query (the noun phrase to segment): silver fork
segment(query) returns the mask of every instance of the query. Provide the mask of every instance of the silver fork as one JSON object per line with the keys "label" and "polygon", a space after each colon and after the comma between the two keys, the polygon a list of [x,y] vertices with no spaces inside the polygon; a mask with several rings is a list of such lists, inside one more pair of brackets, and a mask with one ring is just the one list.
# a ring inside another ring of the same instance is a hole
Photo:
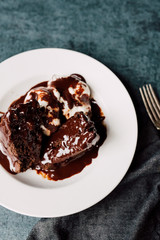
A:
{"label": "silver fork", "polygon": [[139,88],[141,96],[147,112],[152,122],[158,131],[159,129],[160,131],[160,104],[151,85],[152,84],[148,84],[140,88]]}

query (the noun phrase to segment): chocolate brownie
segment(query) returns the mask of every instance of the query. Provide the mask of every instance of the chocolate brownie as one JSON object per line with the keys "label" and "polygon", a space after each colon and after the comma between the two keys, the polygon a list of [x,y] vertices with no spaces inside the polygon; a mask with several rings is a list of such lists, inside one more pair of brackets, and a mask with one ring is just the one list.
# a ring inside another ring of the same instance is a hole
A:
{"label": "chocolate brownie", "polygon": [[79,112],[81,113],[77,113],[63,124],[56,133],[52,134],[52,135],[48,140],[44,148],[44,153],[43,158],[41,162],[41,166],[40,166],[42,170],[53,169],[54,169],[60,166],[64,165],[74,158],[74,160],[83,154],[98,142],[99,138],[99,135],[98,135],[93,122],[89,120],[90,119],[86,116],[85,116],[83,112]]}
{"label": "chocolate brownie", "polygon": [[30,168],[34,168],[35,164],[36,164],[40,157],[42,138],[42,132],[40,128],[42,121],[42,111],[40,110],[38,102],[34,100],[28,103],[15,105],[10,107],[8,111],[1,117],[0,126],[0,140],[1,150],[7,157],[10,163],[11,171],[18,173],[18,172],[22,172]]}

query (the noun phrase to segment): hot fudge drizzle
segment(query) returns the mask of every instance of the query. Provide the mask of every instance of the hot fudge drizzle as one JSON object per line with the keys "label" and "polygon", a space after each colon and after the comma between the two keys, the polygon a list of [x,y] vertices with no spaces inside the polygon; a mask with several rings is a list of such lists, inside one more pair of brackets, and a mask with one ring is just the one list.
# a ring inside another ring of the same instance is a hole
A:
{"label": "hot fudge drizzle", "polygon": [[[39,168],[37,171],[37,173],[42,175],[50,180],[55,180],[55,181],[64,179],[72,176],[82,171],[87,165],[91,164],[92,160],[98,156],[98,152],[99,148],[103,143],[107,137],[107,133],[106,128],[103,124],[104,117],[102,112],[100,108],[96,102],[92,99],[88,99],[87,97],[83,96],[83,101],[90,101],[92,116],[91,114],[91,119],[94,123],[98,134],[99,134],[100,138],[96,145],[92,147],[92,148],[88,150],[81,156],[79,154],[79,157],[70,161],[67,161],[55,169],[53,170],[48,170],[46,171]],[[7,171],[11,173],[11,172],[9,168],[9,164],[7,165],[8,160],[7,160],[6,156],[4,156],[1,152],[0,157],[0,163]],[[63,90],[64,86],[66,87],[67,82],[67,78],[66,77],[64,81],[62,77],[60,81],[56,83],[59,90],[59,91]],[[27,93],[23,96],[22,96],[11,104],[11,106],[15,105],[18,103],[22,103],[26,97]],[[32,89],[39,87],[46,87],[48,82],[46,81],[41,83],[40,83],[31,88]],[[70,107],[72,107],[73,103],[71,100],[70,95],[66,92],[65,98],[67,99]],[[80,79],[80,80],[85,82],[84,78],[79,75],[74,74],[75,79]],[[61,122],[65,122],[66,121],[63,117]],[[45,141],[47,137],[44,137],[43,141]],[[43,153],[45,153],[45,149],[43,147]],[[73,82],[74,86],[75,82]]]}

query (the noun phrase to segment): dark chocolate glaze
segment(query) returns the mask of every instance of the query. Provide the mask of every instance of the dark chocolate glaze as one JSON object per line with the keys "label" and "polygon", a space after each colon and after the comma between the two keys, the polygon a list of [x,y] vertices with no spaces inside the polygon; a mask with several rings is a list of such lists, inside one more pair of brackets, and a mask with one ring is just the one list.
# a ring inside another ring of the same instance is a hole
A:
{"label": "dark chocolate glaze", "polygon": [[3,154],[2,153],[0,150],[0,166],[1,164],[3,168],[8,172],[12,174],[16,174],[14,173],[10,170],[8,158],[7,160],[7,157]]}
{"label": "dark chocolate glaze", "polygon": [[69,164],[67,164],[56,169],[54,172],[50,171],[49,172],[45,171],[41,171],[37,170],[37,173],[43,175],[43,173],[47,176],[44,176],[50,180],[55,180],[53,181],[62,180],[68,178],[72,176],[81,172],[86,166],[91,164],[92,163],[92,159],[97,157],[98,153],[98,147],[93,147],[89,152],[88,150],[85,154],[73,161],[70,161]]}
{"label": "dark chocolate glaze", "polygon": [[5,113],[0,111],[0,120],[1,122],[1,118],[4,114]]}
{"label": "dark chocolate glaze", "polygon": [[[83,77],[79,75],[73,74],[71,76],[64,78],[60,78],[55,81],[52,81],[50,84],[51,87],[55,87],[60,93],[60,94],[63,98],[65,100],[68,102],[68,105],[70,109],[73,108],[73,105],[81,105],[79,101],[75,100],[74,96],[72,96],[69,92],[69,87],[76,88],[76,87],[79,82],[80,81],[85,82]],[[78,95],[79,94],[83,94],[83,89],[82,87],[77,90]],[[83,98],[85,99],[81,99],[79,100],[84,100],[86,102],[90,101],[88,100],[87,95]]]}
{"label": "dark chocolate glaze", "polygon": [[74,73],[75,74],[71,74],[70,76],[78,80],[78,81],[82,81],[86,83],[86,81],[84,77],[82,75]]}
{"label": "dark chocolate glaze", "polygon": [[13,101],[9,107],[9,108],[20,103],[23,103],[26,96],[29,91],[34,88],[41,87],[47,87],[47,81],[46,81],[39,83],[35,85],[28,91],[27,92],[25,95],[23,95],[19,98],[14,101]]}
{"label": "dark chocolate glaze", "polygon": [[[106,126],[103,125],[104,116],[101,109],[95,101],[94,99],[90,99],[91,103],[92,115],[91,119],[95,124],[95,126],[100,137],[98,143],[89,150],[84,153],[83,155],[79,156],[76,160],[63,163],[62,165],[53,171],[36,170],[38,174],[41,174],[50,180],[54,180],[55,181],[64,179],[72,176],[80,172],[88,165],[92,163],[92,159],[96,158],[98,156],[98,152],[99,148],[103,143],[105,140],[107,136],[107,131]],[[56,85],[54,82],[54,86],[58,89],[59,92],[63,91],[70,86],[74,88],[79,80],[86,82],[84,78],[80,75],[76,74],[72,74],[70,77],[66,78],[61,78],[57,81],[56,79]],[[10,171],[9,167],[9,163],[6,157],[0,151],[0,163],[8,172],[13,174],[14,173]],[[16,100],[10,105],[13,106],[18,103],[23,103],[24,100],[28,91],[27,93]],[[48,81],[44,81],[32,87],[29,91],[34,88],[41,87],[46,87]],[[67,91],[64,97],[67,101],[70,101],[70,106],[72,106],[72,100],[69,95]],[[44,137],[43,141],[45,141],[46,137]],[[65,85],[64,83],[65,80]]]}
{"label": "dark chocolate glaze", "polygon": [[43,87],[47,87],[47,85],[48,81],[44,81],[42,82],[41,82],[33,86],[29,91],[34,88]]}
{"label": "dark chocolate glaze", "polygon": [[94,99],[91,99],[92,116],[92,120],[93,122],[94,120],[97,131],[98,135],[99,133],[100,138],[96,146],[93,146],[92,149],[91,149],[87,151],[82,155],[75,160],[73,161],[69,161],[69,163],[63,163],[63,167],[62,165],[53,171],[46,171],[38,170],[37,173],[40,174],[44,175],[50,180],[55,180],[53,181],[62,180],[68,178],[74,175],[79,173],[88,165],[92,163],[92,159],[96,158],[98,156],[98,152],[100,147],[104,142],[107,136],[107,130],[105,124],[104,126],[102,121],[103,121],[105,117],[103,115],[102,111]]}
{"label": "dark chocolate glaze", "polygon": [[[47,106],[48,106],[52,108],[52,115],[50,112],[50,117],[48,117],[49,110],[47,109],[48,108],[44,109],[45,113],[43,120],[44,126],[52,132],[52,133],[56,131],[57,129],[57,127],[49,123],[52,121],[53,117],[54,119],[59,118],[59,104],[57,100],[57,99],[53,93],[52,89],[47,88],[43,86],[39,87],[41,86],[33,88],[35,89],[33,90],[35,91],[31,91],[30,94],[31,99],[34,99],[38,101],[38,95],[36,91],[41,92],[41,101],[44,101],[48,103]],[[56,107],[56,111],[54,110]]]}
{"label": "dark chocolate glaze", "polygon": [[91,99],[91,108],[92,114],[91,119],[94,123],[98,134],[99,134],[100,138],[98,144],[98,148],[103,144],[107,136],[107,129],[105,125],[103,123],[103,119],[104,121],[105,117],[101,109],[98,105],[94,99]]}
{"label": "dark chocolate glaze", "polygon": [[18,104],[23,103],[26,96],[26,95],[27,94],[23,95],[19,98],[12,102],[10,106],[9,107],[9,108],[13,107]]}
{"label": "dark chocolate glaze", "polygon": [[[58,131],[53,134],[48,138],[43,146],[44,148],[42,152],[43,158],[42,156],[42,160],[40,164],[41,169],[44,170],[55,169],[55,166],[63,166],[67,163],[71,161],[71,159],[75,159],[86,152],[89,149],[93,146],[93,140],[96,143],[99,139],[99,137],[92,121],[88,120],[88,118],[81,112],[79,112],[69,119],[60,127]],[[50,161],[47,160],[49,159]]]}

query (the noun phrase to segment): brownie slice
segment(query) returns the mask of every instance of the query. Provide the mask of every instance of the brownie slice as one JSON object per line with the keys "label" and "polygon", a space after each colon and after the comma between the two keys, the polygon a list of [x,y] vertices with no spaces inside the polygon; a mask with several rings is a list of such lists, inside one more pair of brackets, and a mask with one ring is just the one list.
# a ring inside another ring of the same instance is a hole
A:
{"label": "brownie slice", "polygon": [[42,170],[50,170],[55,169],[60,166],[66,165],[70,160],[76,159],[83,154],[98,142],[99,138],[99,136],[97,133],[93,122],[89,120],[90,119],[83,114],[85,113],[79,112],[81,113],[77,113],[63,124],[56,133],[52,134],[52,135],[46,143],[46,144],[43,151],[43,158],[41,162],[41,166],[38,166],[37,169],[39,168]]}
{"label": "brownie slice", "polygon": [[6,155],[9,161],[10,165],[10,170],[15,173],[22,172],[30,168],[34,168],[34,165],[39,161],[41,149],[42,137],[42,132],[40,127],[42,123],[42,112],[37,101],[34,100],[30,102],[25,104],[19,103],[21,104],[11,106],[7,112],[2,116],[0,123],[0,148],[2,153]]}

